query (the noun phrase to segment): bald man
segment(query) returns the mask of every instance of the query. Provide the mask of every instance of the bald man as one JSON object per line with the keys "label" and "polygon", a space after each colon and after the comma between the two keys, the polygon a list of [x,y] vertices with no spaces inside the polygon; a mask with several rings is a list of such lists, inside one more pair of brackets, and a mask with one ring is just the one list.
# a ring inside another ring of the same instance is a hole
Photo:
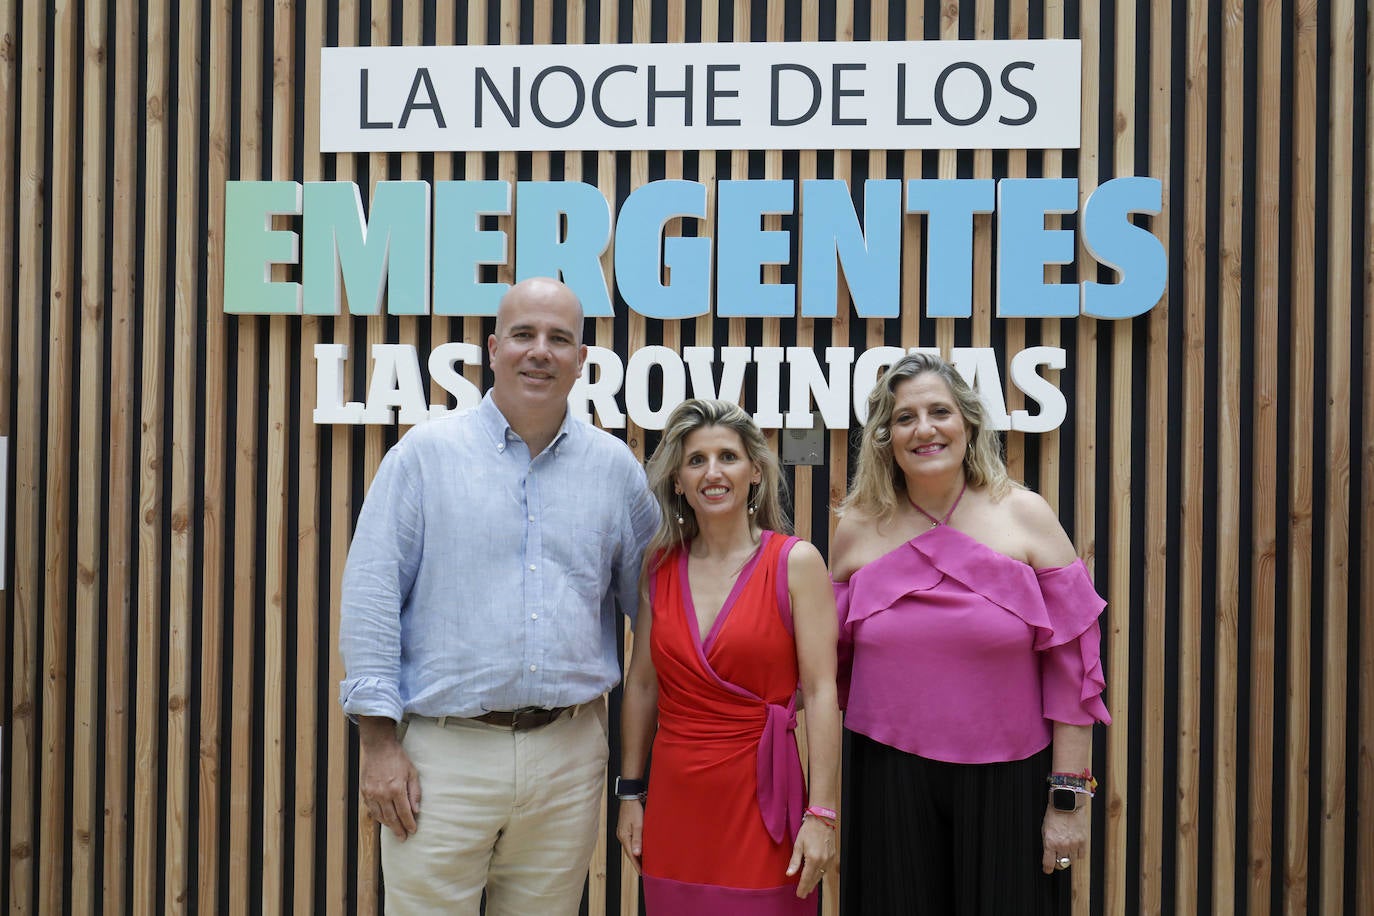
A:
{"label": "bald man", "polygon": [[360,514],[343,579],[340,648],[347,674],[340,687],[342,709],[358,723],[362,751],[360,787],[364,807],[381,826],[387,913],[477,912],[484,891],[490,916],[542,916],[577,913],[595,839],[608,753],[604,694],[618,681],[617,610],[634,617],[643,547],[655,528],[658,515],[640,464],[622,441],[568,414],[567,397],[585,362],[582,308],[573,292],[556,280],[536,278],[514,285],[501,301],[488,351],[495,382],[479,406],[415,427],[392,448],[378,470]]}

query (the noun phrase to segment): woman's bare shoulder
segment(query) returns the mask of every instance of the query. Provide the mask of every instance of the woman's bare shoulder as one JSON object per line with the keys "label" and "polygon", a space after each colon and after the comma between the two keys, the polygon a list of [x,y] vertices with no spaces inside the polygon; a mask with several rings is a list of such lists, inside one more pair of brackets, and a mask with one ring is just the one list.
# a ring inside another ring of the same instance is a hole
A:
{"label": "woman's bare shoulder", "polygon": [[1045,498],[1029,488],[1013,487],[994,503],[1003,509],[1011,526],[1017,531],[1023,541],[1028,562],[1034,569],[1070,565],[1076,557],[1073,545],[1054,510]]}
{"label": "woman's bare shoulder", "polygon": [[852,573],[886,551],[885,545],[889,539],[892,522],[883,520],[860,510],[850,509],[838,522],[830,551],[830,569],[832,579],[838,582],[847,581]]}

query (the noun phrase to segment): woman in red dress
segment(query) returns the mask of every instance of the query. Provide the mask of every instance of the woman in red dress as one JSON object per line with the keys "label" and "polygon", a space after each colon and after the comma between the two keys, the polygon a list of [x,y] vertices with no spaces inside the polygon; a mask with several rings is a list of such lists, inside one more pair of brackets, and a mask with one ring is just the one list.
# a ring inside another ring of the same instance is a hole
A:
{"label": "woman in red dress", "polygon": [[[789,526],[780,502],[781,477],[775,456],[748,414],[728,402],[689,400],[675,409],[647,471],[664,515],[648,550],[634,650],[624,686],[618,839],[644,880],[645,905],[650,916],[713,913],[747,916],[816,914],[816,886],[837,858],[837,817],[840,722],[835,686],[837,619],[825,564],[813,545],[785,534]],[[806,712],[809,774],[809,804],[795,735],[798,692]],[[652,742],[652,771],[646,785],[643,774]]]}

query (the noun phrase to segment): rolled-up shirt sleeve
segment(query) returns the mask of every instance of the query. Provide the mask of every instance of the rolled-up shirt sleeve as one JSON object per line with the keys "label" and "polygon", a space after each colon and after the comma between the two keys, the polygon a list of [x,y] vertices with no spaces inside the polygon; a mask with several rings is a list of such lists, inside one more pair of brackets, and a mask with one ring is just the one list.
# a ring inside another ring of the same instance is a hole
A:
{"label": "rolled-up shirt sleeve", "polygon": [[424,517],[417,469],[410,466],[403,440],[383,461],[370,488],[360,514],[342,578],[339,646],[346,674],[340,685],[340,703],[346,715],[386,716],[399,721],[405,713],[400,681],[403,614],[421,560],[424,535]]}
{"label": "rolled-up shirt sleeve", "polygon": [[621,611],[633,624],[637,616],[639,601],[639,585],[644,549],[657,528],[660,516],[658,505],[648,487],[644,472],[636,461],[628,471],[631,476],[627,489],[628,495],[625,521],[615,568],[615,592]]}

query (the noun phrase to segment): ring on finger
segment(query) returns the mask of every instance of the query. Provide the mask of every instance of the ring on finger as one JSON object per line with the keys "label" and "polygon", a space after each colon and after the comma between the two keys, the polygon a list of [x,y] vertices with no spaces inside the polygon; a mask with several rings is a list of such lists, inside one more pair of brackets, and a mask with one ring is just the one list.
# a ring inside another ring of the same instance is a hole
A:
{"label": "ring on finger", "polygon": [[1055,861],[1055,868],[1058,870],[1064,870],[1070,867],[1071,863],[1071,859],[1067,856],[1058,856]]}

